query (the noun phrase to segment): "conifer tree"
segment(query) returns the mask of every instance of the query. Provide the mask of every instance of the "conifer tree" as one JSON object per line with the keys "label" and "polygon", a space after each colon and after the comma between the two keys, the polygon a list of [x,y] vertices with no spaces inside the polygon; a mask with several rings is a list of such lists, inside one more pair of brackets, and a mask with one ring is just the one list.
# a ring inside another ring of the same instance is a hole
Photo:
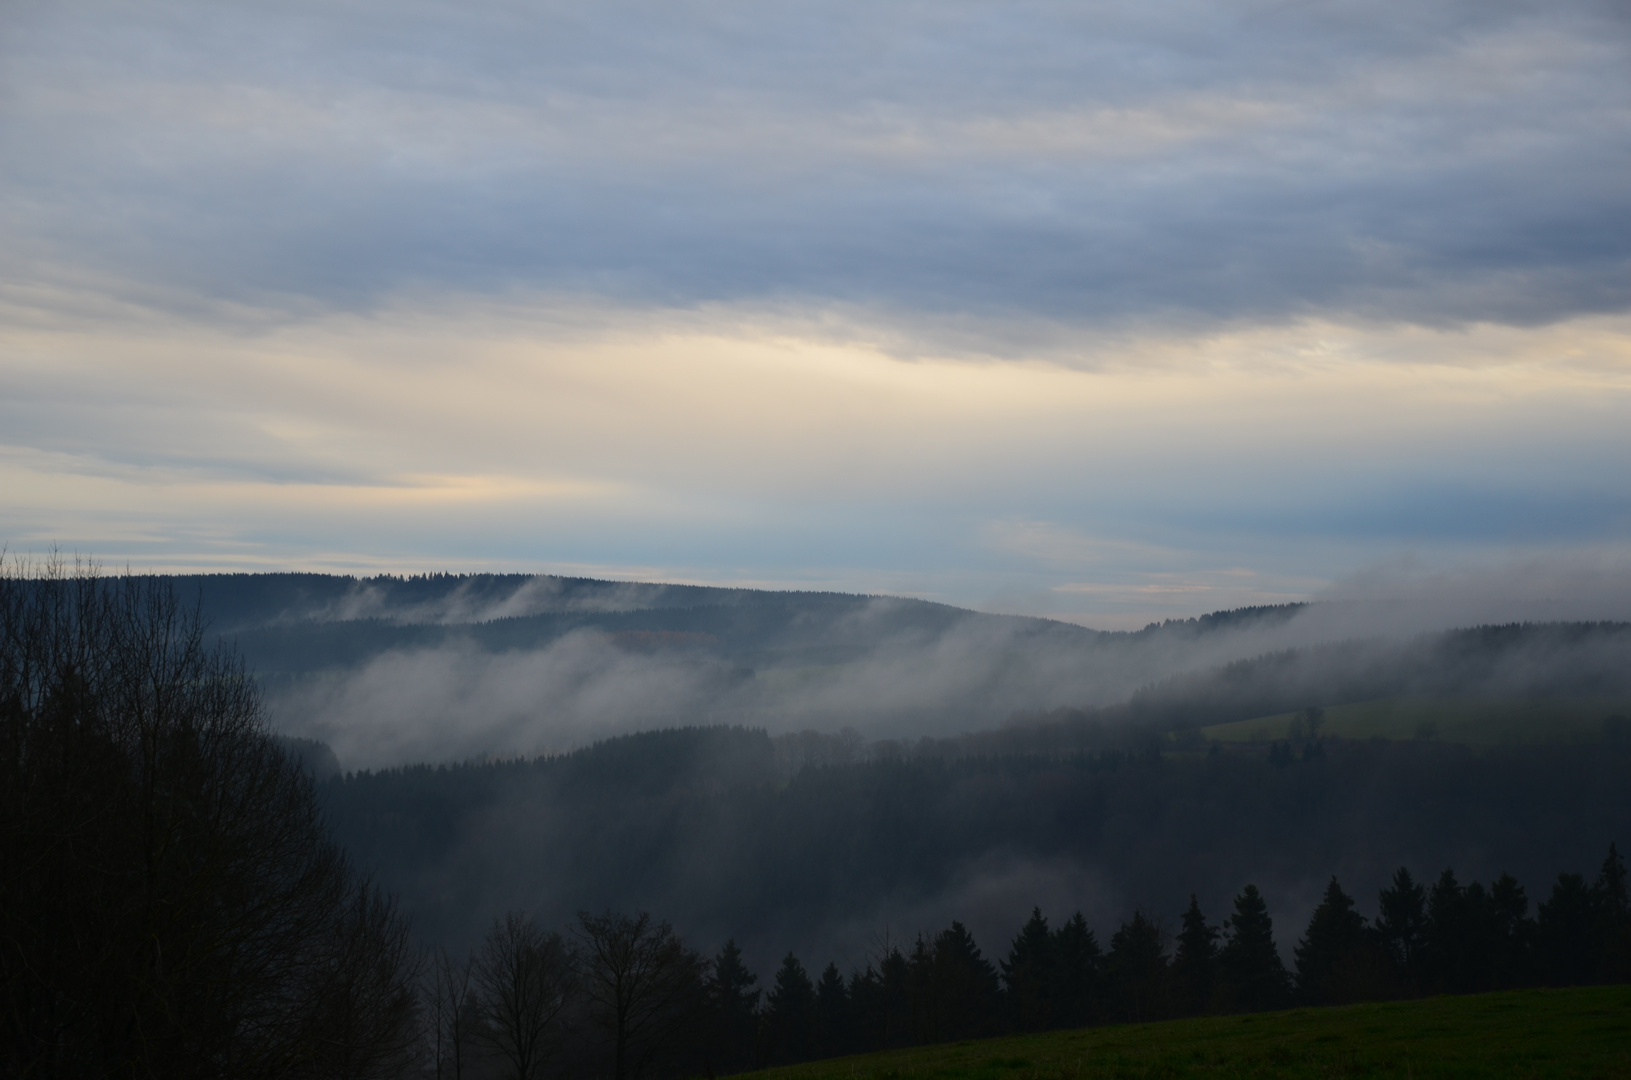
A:
{"label": "conifer tree", "polygon": [[1390,887],[1379,894],[1379,915],[1376,926],[1379,938],[1392,963],[1396,987],[1408,994],[1419,992],[1423,988],[1426,914],[1426,896],[1424,888],[1414,881],[1407,868],[1400,867],[1395,873]]}
{"label": "conifer tree", "polygon": [[911,1043],[918,1044],[936,1041],[939,1029],[940,1005],[932,940],[921,934],[915,939],[911,953],[907,960],[907,996],[910,1008]]}
{"label": "conifer tree", "polygon": [[1013,940],[1007,960],[1001,962],[1002,977],[1006,987],[1010,1018],[1015,1029],[1022,1031],[1046,1030],[1054,1025],[1054,938],[1039,908],[1033,908],[1032,915]]}
{"label": "conifer tree", "polygon": [[1291,990],[1290,979],[1274,943],[1271,919],[1265,902],[1255,885],[1248,884],[1234,902],[1235,910],[1228,921],[1228,940],[1219,953],[1220,986],[1225,1004],[1232,1009],[1252,1011],[1282,1007],[1289,1001]]}
{"label": "conifer tree", "polygon": [[865,969],[852,971],[848,985],[849,1007],[856,1049],[861,1051],[881,1049],[886,1046],[887,1015],[881,975],[869,963]]}
{"label": "conifer tree", "polygon": [[1216,974],[1219,928],[1209,925],[1199,907],[1196,895],[1192,893],[1189,907],[1182,917],[1182,927],[1177,937],[1177,948],[1172,967],[1174,1006],[1181,1014],[1197,1014],[1207,1011],[1212,1003]]}
{"label": "conifer tree", "polygon": [[1631,980],[1631,894],[1628,890],[1626,863],[1612,842],[1594,887],[1597,894],[1601,921],[1602,961],[1598,976],[1605,981],[1616,982]]}
{"label": "conifer tree", "polygon": [[1528,899],[1522,886],[1509,874],[1504,873],[1491,884],[1490,903],[1494,921],[1495,950],[1489,965],[1492,988],[1510,988],[1530,984],[1533,977],[1532,958],[1535,924],[1528,916]]}
{"label": "conifer tree", "polygon": [[1160,928],[1141,911],[1135,911],[1133,917],[1121,925],[1113,936],[1105,964],[1113,1014],[1118,1018],[1135,1022],[1162,1018],[1168,1011],[1168,962]]}
{"label": "conifer tree", "polygon": [[1631,893],[1628,893],[1627,868],[1624,860],[1617,851],[1617,844],[1611,843],[1595,884],[1604,912],[1612,918],[1620,919],[1631,915]]}
{"label": "conifer tree", "polygon": [[912,1038],[910,988],[910,963],[898,948],[889,947],[883,952],[879,962],[879,977],[882,994],[882,1047],[908,1046]]}
{"label": "conifer tree", "polygon": [[807,972],[795,955],[789,952],[778,970],[768,1000],[768,1023],[771,1041],[771,1061],[776,1062],[795,1062],[807,1060],[810,1055],[814,1012],[815,991]]}
{"label": "conifer tree", "polygon": [[897,946],[886,937],[864,970],[852,973],[848,989],[851,1029],[858,1050],[876,1050],[910,1045],[914,1041],[911,985],[912,971],[910,963]]}
{"label": "conifer tree", "polygon": [[1537,943],[1544,978],[1553,985],[1575,985],[1594,981],[1599,971],[1603,943],[1599,935],[1602,919],[1598,892],[1578,873],[1560,873],[1549,899],[1540,905],[1537,929]]}
{"label": "conifer tree", "polygon": [[1295,947],[1298,991],[1303,1000],[1315,1004],[1339,1003],[1355,1000],[1372,991],[1368,977],[1369,932],[1364,919],[1354,909],[1354,902],[1341,888],[1334,875],[1328,885],[1321,903],[1314,912],[1304,936]]}
{"label": "conifer tree", "polygon": [[757,978],[744,964],[739,947],[730,938],[713,962],[706,989],[715,1024],[715,1037],[712,1056],[721,1070],[739,1071],[751,1068],[755,1063],[757,1013],[762,991],[756,987]]}
{"label": "conifer tree", "polygon": [[1093,932],[1080,912],[1076,913],[1053,933],[1052,948],[1054,964],[1050,995],[1056,1023],[1066,1027],[1082,1026],[1097,1021],[1102,1012],[1103,955]]}
{"label": "conifer tree", "polygon": [[814,1052],[817,1057],[837,1056],[850,1052],[854,1046],[851,1032],[850,1001],[845,982],[836,964],[830,962],[824,970],[815,990],[815,1027]]}
{"label": "conifer tree", "polygon": [[1440,992],[1463,993],[1488,989],[1491,983],[1491,969],[1494,951],[1499,948],[1498,920],[1489,893],[1477,882],[1461,887],[1451,869],[1446,869],[1429,892],[1425,933],[1428,986]]}
{"label": "conifer tree", "polygon": [[943,1040],[978,1037],[994,1033],[1000,1013],[1000,987],[996,969],[982,955],[972,935],[961,922],[953,921],[950,927],[937,935],[933,947],[933,971],[938,1009],[936,1037]]}

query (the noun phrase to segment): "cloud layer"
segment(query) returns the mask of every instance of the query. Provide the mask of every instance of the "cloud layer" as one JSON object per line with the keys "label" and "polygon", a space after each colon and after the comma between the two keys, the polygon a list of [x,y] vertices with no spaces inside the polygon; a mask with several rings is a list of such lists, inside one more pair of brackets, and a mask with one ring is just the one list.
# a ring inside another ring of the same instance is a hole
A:
{"label": "cloud layer", "polygon": [[552,570],[638,578],[892,591],[1112,625],[1312,594],[1358,568],[1410,554],[1440,568],[1470,559],[1592,556],[1631,539],[1627,392],[1631,389],[1631,24],[1618,4],[1274,5],[499,3],[209,5],[175,0],[144,5],[12,3],[0,28],[0,544],[29,551],[54,542],[142,566]]}
{"label": "cloud layer", "polygon": [[782,301],[854,304],[902,321],[982,322],[985,336],[1021,322],[1222,322],[1338,315],[1447,324],[1478,320],[1526,324],[1624,309],[1631,289],[1631,78],[1624,63],[1631,25],[1618,5],[1387,5],[922,3],[772,5],[704,3],[516,4],[12,5],[2,37],[6,277],[36,286],[104,288],[122,298],[179,309],[367,310],[404,290],[571,290],[656,305]]}

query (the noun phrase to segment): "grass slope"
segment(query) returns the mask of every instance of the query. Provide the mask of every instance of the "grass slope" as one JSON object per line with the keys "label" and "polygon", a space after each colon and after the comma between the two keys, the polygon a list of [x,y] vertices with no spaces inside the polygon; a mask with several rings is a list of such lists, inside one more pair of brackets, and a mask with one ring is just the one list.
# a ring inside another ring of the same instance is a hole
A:
{"label": "grass slope", "polygon": [[909,1077],[954,1080],[1039,1080],[1056,1078],[1371,1077],[1429,1078],[1470,1077],[1631,1077],[1631,986],[1509,992],[1086,1029],[893,1051],[776,1069],[758,1075],[775,1080],[880,1080]]}
{"label": "grass slope", "polygon": [[[1320,735],[1349,739],[1380,737],[1390,739],[1436,738],[1441,741],[1484,745],[1600,741],[1605,735],[1605,718],[1615,715],[1631,715],[1631,701],[1611,699],[1485,701],[1465,699],[1391,698],[1327,707]],[[1291,737],[1295,712],[1210,726],[1200,730],[1206,738],[1226,742],[1268,742]]]}

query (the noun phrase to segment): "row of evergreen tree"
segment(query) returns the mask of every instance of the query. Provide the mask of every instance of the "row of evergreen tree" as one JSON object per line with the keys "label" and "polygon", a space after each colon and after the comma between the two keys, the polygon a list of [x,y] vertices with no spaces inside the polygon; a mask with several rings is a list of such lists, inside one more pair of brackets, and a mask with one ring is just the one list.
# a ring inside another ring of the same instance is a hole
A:
{"label": "row of evergreen tree", "polygon": [[1625,862],[1612,845],[1595,879],[1562,873],[1532,918],[1524,889],[1510,876],[1462,885],[1449,869],[1425,886],[1402,867],[1380,895],[1377,916],[1367,920],[1333,877],[1286,966],[1276,946],[1267,901],[1253,884],[1242,889],[1222,926],[1210,923],[1193,895],[1174,935],[1143,910],[1122,921],[1104,948],[1080,912],[1054,927],[1037,908],[994,964],[960,921],[903,946],[885,940],[866,965],[846,976],[831,962],[814,978],[794,954],[787,954],[766,990],[730,941],[711,959],[686,946],[668,924],[637,916],[582,914],[566,934],[548,932],[517,912],[497,921],[482,946],[462,961],[439,952],[423,967],[424,1071],[442,1080],[602,1075],[616,1078],[715,1075],[871,1050],[1106,1023],[1521,987],[1631,980],[1631,910]]}
{"label": "row of evergreen tree", "polygon": [[1121,923],[1104,948],[1079,913],[1054,927],[1035,909],[996,964],[985,958],[968,930],[958,922],[905,948],[886,944],[869,964],[846,977],[831,963],[815,979],[792,953],[785,958],[766,993],[729,942],[713,961],[707,982],[720,1070],[743,1069],[891,1047],[1094,1024],[1426,995],[1631,979],[1631,915],[1625,862],[1612,845],[1595,882],[1579,874],[1562,873],[1532,918],[1524,888],[1510,876],[1463,885],[1449,869],[1428,886],[1401,868],[1380,895],[1377,916],[1367,920],[1333,877],[1296,948],[1289,971],[1274,943],[1272,919],[1260,890],[1247,884],[1222,926],[1210,923],[1193,896],[1175,935],[1142,910]]}

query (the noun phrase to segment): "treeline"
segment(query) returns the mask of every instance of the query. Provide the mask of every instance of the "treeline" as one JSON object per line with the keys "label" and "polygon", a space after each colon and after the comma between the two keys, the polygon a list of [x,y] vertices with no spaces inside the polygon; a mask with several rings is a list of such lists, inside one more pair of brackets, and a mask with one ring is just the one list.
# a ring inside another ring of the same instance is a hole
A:
{"label": "treeline", "polygon": [[1210,922],[1193,896],[1173,935],[1160,917],[1137,910],[1103,944],[1079,912],[1055,927],[1035,908],[1002,957],[988,960],[962,922],[904,944],[883,939],[865,965],[846,974],[831,962],[817,976],[790,952],[764,987],[731,941],[707,961],[650,916],[581,915],[566,934],[543,931],[519,913],[497,920],[479,949],[459,962],[438,952],[423,987],[428,1063],[438,1078],[561,1075],[710,1075],[881,1049],[1098,1024],[1545,985],[1556,986],[1631,980],[1631,917],[1625,862],[1612,845],[1595,880],[1562,873],[1533,917],[1524,888],[1510,876],[1462,885],[1450,869],[1426,886],[1401,867],[1367,920],[1333,877],[1286,965],[1275,945],[1271,913],[1256,885],[1245,886],[1221,926]]}
{"label": "treeline", "polygon": [[[1223,905],[1239,886],[1242,869],[1277,895],[1314,894],[1331,872],[1368,891],[1383,886],[1395,866],[1469,866],[1482,879],[1504,868],[1525,881],[1544,880],[1561,866],[1593,863],[1611,838],[1631,834],[1631,744],[1472,748],[1421,742],[1310,742],[1295,753],[1161,754],[1157,748],[1102,749],[1072,754],[938,757],[919,745],[900,759],[825,765],[818,739],[773,740],[760,730],[705,728],[641,733],[551,759],[352,773],[319,786],[329,819],[345,849],[400,898],[427,939],[462,946],[482,936],[495,915],[522,907],[547,924],[565,924],[576,912],[613,906],[659,912],[702,941],[734,937],[757,962],[792,948],[803,954],[842,953],[856,946],[833,929],[882,921],[882,913],[918,911],[938,922],[960,913],[952,898],[984,867],[1082,867],[1106,882],[1109,892],[1172,905],[1196,891],[1205,905]],[[1019,885],[1008,900],[1017,906],[1042,895]],[[835,739],[826,760],[840,760],[847,748]],[[1087,917],[1107,921],[1116,909],[1093,908]]]}

